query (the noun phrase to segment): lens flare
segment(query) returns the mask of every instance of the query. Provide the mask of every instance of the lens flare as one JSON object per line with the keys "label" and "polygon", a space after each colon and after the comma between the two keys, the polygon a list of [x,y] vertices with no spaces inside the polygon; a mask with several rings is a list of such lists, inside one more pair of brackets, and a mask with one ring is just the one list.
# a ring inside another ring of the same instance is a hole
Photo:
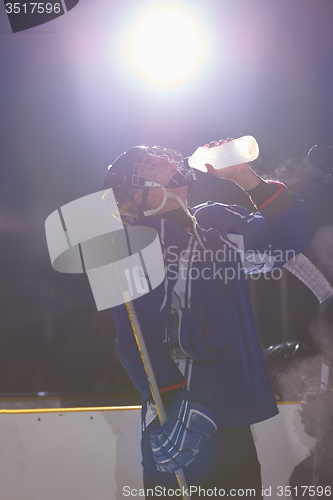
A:
{"label": "lens flare", "polygon": [[163,8],[146,13],[138,19],[132,27],[128,42],[127,57],[132,68],[147,80],[153,83],[166,86],[183,82],[195,74],[200,67],[204,56],[205,37],[199,24],[194,18],[192,13],[171,8]]}

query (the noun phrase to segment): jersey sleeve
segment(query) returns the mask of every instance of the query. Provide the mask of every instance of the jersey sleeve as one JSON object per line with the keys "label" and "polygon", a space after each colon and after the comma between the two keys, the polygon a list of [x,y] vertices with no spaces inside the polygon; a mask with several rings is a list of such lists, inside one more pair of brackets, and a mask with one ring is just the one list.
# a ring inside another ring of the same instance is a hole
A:
{"label": "jersey sleeve", "polygon": [[[165,327],[161,324],[161,320],[158,316],[158,312],[149,299],[149,295],[144,297],[145,299],[144,309],[149,305],[151,306],[148,314],[143,311],[139,304],[140,299],[135,299],[134,304],[135,308],[157,382],[161,393],[186,385],[186,381],[173,360],[170,355],[168,343],[164,339],[164,331]],[[111,314],[116,324],[118,335],[115,345],[115,349],[121,361],[131,380],[139,391],[144,401],[150,398],[151,394],[147,378],[137,344],[136,343],[131,324],[125,306],[118,306],[112,310]]]}
{"label": "jersey sleeve", "polygon": [[298,204],[297,199],[294,193],[290,192],[288,188],[282,183],[278,181],[265,181],[260,178],[260,183],[254,188],[248,191],[247,192],[252,202],[255,206],[264,216],[266,215],[284,213]]}
{"label": "jersey sleeve", "polygon": [[[299,196],[291,192],[282,184],[274,182],[274,186],[265,186],[259,193],[261,212],[250,213],[242,207],[226,205],[210,202],[197,208],[195,214],[200,224],[206,229],[213,228],[218,231],[220,240],[234,250],[239,255],[245,273],[268,272],[280,267],[300,253],[306,250],[312,239],[312,218],[308,209]],[[258,200],[258,189],[256,194]]]}

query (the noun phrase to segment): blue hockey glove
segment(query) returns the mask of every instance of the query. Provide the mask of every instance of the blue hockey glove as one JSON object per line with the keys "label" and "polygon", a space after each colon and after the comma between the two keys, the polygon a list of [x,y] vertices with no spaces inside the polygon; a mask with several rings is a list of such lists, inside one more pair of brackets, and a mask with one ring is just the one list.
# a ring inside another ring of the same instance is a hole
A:
{"label": "blue hockey glove", "polygon": [[186,391],[177,393],[174,397],[167,421],[156,432],[151,435],[150,440],[154,457],[157,463],[157,467],[159,471],[172,473],[190,464],[196,457],[203,443],[210,438],[213,433],[217,428],[217,416],[214,410],[207,407],[207,401],[202,397],[196,394]]}

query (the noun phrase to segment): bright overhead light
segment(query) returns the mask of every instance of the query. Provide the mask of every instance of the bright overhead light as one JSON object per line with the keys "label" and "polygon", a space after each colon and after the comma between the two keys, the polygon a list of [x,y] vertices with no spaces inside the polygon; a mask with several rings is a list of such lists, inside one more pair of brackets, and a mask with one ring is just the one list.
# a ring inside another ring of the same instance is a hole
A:
{"label": "bright overhead light", "polygon": [[200,68],[205,52],[205,39],[198,21],[194,19],[192,12],[182,9],[178,9],[171,7],[164,7],[147,12],[139,18],[131,29],[127,45],[127,57],[133,69],[146,79],[161,86],[169,86],[175,84],[182,83],[193,75]]}

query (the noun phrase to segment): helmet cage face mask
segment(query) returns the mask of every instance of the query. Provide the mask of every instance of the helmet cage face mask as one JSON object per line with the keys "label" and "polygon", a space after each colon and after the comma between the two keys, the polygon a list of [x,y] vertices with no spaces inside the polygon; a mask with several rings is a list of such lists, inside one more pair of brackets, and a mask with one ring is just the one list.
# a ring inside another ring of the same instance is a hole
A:
{"label": "helmet cage face mask", "polygon": [[[143,188],[148,187],[163,188],[175,188],[190,185],[192,181],[196,180],[195,172],[190,167],[185,164],[183,156],[179,152],[158,146],[155,146],[151,148],[147,148],[139,154],[133,168],[131,183],[133,187]],[[170,170],[170,164],[174,168]]]}
{"label": "helmet cage face mask", "polygon": [[[124,224],[131,224],[136,220],[144,217],[145,202],[137,203],[134,199],[132,191],[133,188],[139,188],[144,190],[144,194],[148,194],[148,190],[152,187],[159,188],[175,188],[183,186],[190,186],[192,182],[196,180],[195,172],[188,165],[181,154],[176,151],[158,146],[151,147],[135,146],[118,157],[113,164],[109,166],[109,169],[103,184],[103,189],[112,188],[116,199],[121,219]],[[166,161],[161,163],[161,158]],[[174,169],[170,168],[170,165],[174,167]]]}

